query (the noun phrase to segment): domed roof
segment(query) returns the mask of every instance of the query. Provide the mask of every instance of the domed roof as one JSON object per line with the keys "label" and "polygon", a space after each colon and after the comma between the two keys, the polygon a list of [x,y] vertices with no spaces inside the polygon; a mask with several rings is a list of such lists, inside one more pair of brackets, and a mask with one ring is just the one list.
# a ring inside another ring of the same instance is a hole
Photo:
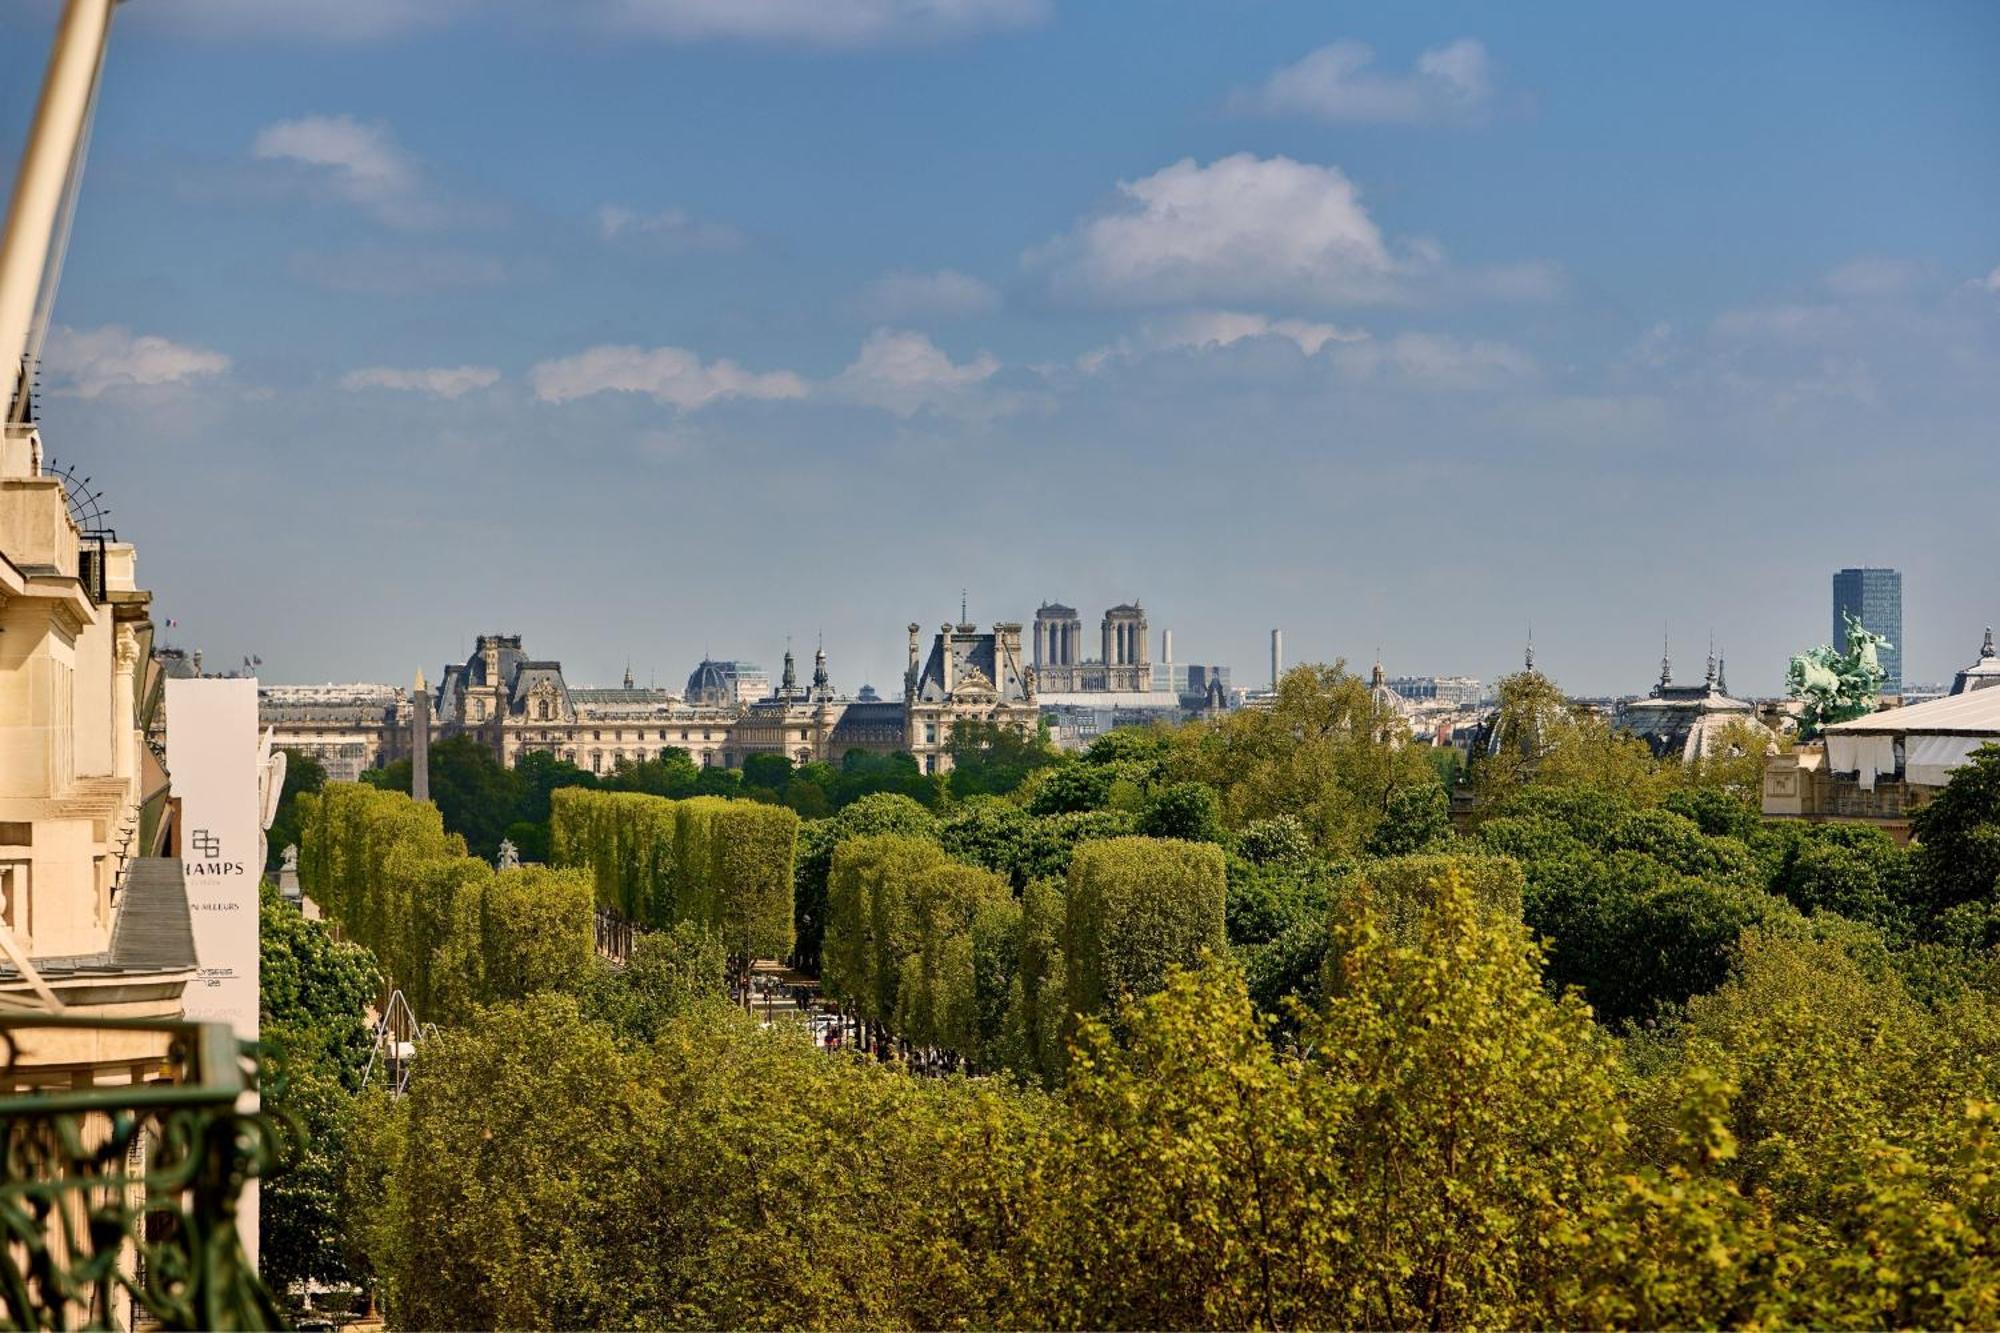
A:
{"label": "domed roof", "polygon": [[1987,626],[1978,661],[1957,673],[1950,694],[1957,695],[1984,688],[2000,686],[2000,653],[1996,653],[1993,629]]}

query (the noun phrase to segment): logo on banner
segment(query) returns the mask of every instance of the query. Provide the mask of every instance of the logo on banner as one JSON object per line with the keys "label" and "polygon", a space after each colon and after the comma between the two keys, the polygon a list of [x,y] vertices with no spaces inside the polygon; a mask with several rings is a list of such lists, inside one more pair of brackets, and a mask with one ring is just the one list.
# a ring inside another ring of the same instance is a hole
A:
{"label": "logo on banner", "polygon": [[241,861],[221,860],[222,840],[208,829],[194,829],[189,834],[189,845],[199,859],[183,859],[185,873],[192,875],[243,875],[246,869]]}

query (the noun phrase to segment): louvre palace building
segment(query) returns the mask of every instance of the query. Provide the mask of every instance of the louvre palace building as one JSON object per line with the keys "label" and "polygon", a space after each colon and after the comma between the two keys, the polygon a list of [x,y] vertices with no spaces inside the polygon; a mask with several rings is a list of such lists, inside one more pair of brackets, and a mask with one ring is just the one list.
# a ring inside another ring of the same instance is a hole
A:
{"label": "louvre palace building", "polygon": [[781,754],[797,762],[839,762],[848,752],[911,753],[926,773],[948,770],[950,729],[959,721],[993,722],[1028,731],[1038,722],[1033,673],[1022,660],[1020,625],[946,623],[923,655],[920,625],[909,625],[909,660],[901,699],[883,699],[867,686],[851,697],[833,688],[823,647],[815,653],[810,681],[801,683],[789,649],[776,686],[754,663],[703,659],[681,690],[635,686],[629,672],[617,688],[571,686],[558,660],[530,658],[519,635],[482,634],[465,662],[445,665],[433,691],[420,673],[412,689],[373,684],[264,687],[260,692],[260,723],[273,731],[273,745],[314,755],[334,780],[357,780],[360,773],[410,756],[414,718],[427,714],[433,739],[474,736],[510,767],[531,751],[549,754],[599,774],[681,749],[699,765],[737,768],[752,754]]}

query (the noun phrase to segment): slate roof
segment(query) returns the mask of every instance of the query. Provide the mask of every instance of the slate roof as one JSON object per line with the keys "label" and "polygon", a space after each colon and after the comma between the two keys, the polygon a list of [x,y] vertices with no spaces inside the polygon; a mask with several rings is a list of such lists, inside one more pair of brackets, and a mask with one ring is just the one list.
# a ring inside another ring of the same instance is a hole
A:
{"label": "slate roof", "polygon": [[954,692],[974,669],[996,688],[998,699],[1008,702],[1025,702],[1027,698],[1017,662],[998,662],[997,639],[993,634],[955,633],[949,636],[940,634],[934,638],[932,648],[918,681],[918,696],[926,702],[943,702],[950,696],[944,687],[943,655],[947,650],[954,653],[953,672]]}

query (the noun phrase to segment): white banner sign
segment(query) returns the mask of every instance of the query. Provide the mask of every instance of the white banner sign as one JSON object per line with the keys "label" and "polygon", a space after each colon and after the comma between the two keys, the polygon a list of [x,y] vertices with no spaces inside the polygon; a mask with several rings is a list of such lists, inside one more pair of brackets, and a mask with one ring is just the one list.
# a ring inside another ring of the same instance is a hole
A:
{"label": "white banner sign", "polygon": [[[198,964],[198,977],[185,993],[185,1015],[191,1021],[228,1022],[241,1040],[259,1036],[260,934],[259,885],[262,877],[257,682],[253,679],[171,679],[166,680],[167,758],[172,794],[179,802],[179,843]],[[239,1208],[239,1232],[253,1264],[258,1256],[258,1196],[252,1181]]]}
{"label": "white banner sign", "polygon": [[167,758],[173,795],[180,801],[179,841],[199,967],[198,981],[186,993],[186,1015],[191,1020],[228,1022],[246,1041],[257,1037],[259,1008],[259,838],[257,688],[254,679],[170,679],[166,682]]}

